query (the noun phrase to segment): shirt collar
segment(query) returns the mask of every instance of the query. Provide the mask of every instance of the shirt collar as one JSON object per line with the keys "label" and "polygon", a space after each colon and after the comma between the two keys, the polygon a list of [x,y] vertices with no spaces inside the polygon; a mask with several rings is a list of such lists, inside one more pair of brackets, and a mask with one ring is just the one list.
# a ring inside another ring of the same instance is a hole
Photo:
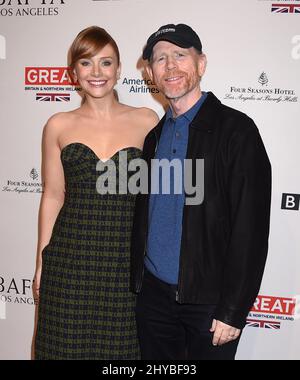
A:
{"label": "shirt collar", "polygon": [[[197,101],[195,105],[185,113],[179,116],[177,119],[181,118],[185,118],[188,122],[192,122],[196,115],[199,111],[202,105],[206,99],[207,98],[207,94],[206,92],[202,92],[202,94],[201,98]],[[173,115],[171,107],[169,107],[169,108],[166,115],[166,120],[173,119]]]}

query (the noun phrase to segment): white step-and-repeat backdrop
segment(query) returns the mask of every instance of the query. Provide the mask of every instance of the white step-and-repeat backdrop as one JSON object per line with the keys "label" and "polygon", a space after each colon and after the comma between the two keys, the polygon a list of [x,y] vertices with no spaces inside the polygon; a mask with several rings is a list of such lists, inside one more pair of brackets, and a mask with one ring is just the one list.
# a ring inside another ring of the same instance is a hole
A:
{"label": "white step-and-repeat backdrop", "polygon": [[29,359],[34,322],[34,304],[31,291],[31,282],[34,272],[37,235],[37,216],[42,187],[40,171],[41,158],[40,147],[42,128],[51,114],[76,108],[80,103],[80,98],[68,81],[66,74],[68,48],[79,31],[89,25],[98,25],[108,30],[117,41],[122,55],[123,73],[117,89],[120,101],[131,105],[153,107],[162,117],[163,109],[153,85],[144,81],[141,52],[148,36],[160,26],[169,23],[188,23],[200,34],[208,61],[208,69],[202,84],[203,89],[213,91],[226,104],[245,112],[255,120],[263,137],[273,168],[273,198],[269,257],[260,294],[249,316],[238,353],[238,359],[300,359],[300,323],[298,319],[298,295],[300,291],[300,247],[299,224],[300,181],[299,174],[300,152],[300,0],[226,0],[205,1],[198,0],[0,0],[0,126],[1,130],[0,149],[1,164],[0,179],[0,200],[1,204],[0,231],[0,359]]}

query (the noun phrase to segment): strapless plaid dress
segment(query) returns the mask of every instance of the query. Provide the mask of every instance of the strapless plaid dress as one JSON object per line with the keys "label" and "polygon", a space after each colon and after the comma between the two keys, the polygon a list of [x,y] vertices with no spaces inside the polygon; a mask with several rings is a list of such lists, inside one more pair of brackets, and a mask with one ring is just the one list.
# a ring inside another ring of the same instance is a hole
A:
{"label": "strapless plaid dress", "polygon": [[[40,360],[136,360],[140,357],[135,318],[135,308],[136,296],[129,291],[130,259],[130,241],[135,201],[135,196],[131,194],[114,194],[100,195],[96,190],[96,181],[100,174],[95,168],[100,158],[87,146],[80,143],[73,143],[66,146],[60,154],[64,170],[66,186],[65,202],[56,220],[50,241],[43,251],[43,262],[37,330],[35,341],[35,359]],[[141,151],[137,148],[126,148],[120,152],[127,153],[128,162],[141,156]],[[118,174],[119,166],[119,151],[112,157]]]}

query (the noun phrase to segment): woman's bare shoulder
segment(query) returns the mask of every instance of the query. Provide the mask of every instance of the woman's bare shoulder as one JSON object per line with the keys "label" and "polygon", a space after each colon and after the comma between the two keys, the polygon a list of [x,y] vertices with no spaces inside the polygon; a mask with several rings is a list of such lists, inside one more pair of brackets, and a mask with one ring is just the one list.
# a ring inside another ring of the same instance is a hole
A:
{"label": "woman's bare shoulder", "polygon": [[138,112],[139,112],[140,116],[143,121],[141,124],[143,124],[146,130],[146,134],[147,133],[151,130],[156,127],[159,122],[159,117],[155,111],[149,108],[145,107],[141,108],[140,108]]}
{"label": "woman's bare shoulder", "polygon": [[48,141],[51,143],[55,142],[58,143],[59,138],[62,134],[69,126],[73,125],[73,123],[76,117],[76,115],[75,111],[71,111],[67,112],[60,112],[53,115],[49,118],[44,127],[43,132],[43,137],[44,141]]}
{"label": "woman's bare shoulder", "polygon": [[126,107],[127,111],[133,114],[146,117],[157,117],[158,119],[158,116],[155,111],[147,107],[134,107],[126,105],[123,107]]}
{"label": "woman's bare shoulder", "polygon": [[157,122],[159,121],[159,118],[156,112],[153,110],[149,108],[145,107],[141,107],[136,109],[139,114],[143,117],[151,119]]}
{"label": "woman's bare shoulder", "polygon": [[53,115],[49,118],[46,124],[46,126],[48,125],[54,128],[58,128],[68,122],[74,120],[75,117],[76,119],[76,110],[72,111],[66,112],[60,112]]}
{"label": "woman's bare shoulder", "polygon": [[127,106],[128,108],[128,113],[134,122],[134,124],[136,124],[140,126],[143,125],[147,130],[151,130],[153,128],[158,124],[159,120],[157,113],[153,110],[149,108],[145,107],[135,108],[137,107],[131,107]]}
{"label": "woman's bare shoulder", "polygon": [[72,111],[66,112],[60,112],[55,114],[50,117],[46,123],[44,128],[44,132],[51,133],[58,133],[62,131],[65,128],[72,123],[77,116],[76,114],[76,110]]}

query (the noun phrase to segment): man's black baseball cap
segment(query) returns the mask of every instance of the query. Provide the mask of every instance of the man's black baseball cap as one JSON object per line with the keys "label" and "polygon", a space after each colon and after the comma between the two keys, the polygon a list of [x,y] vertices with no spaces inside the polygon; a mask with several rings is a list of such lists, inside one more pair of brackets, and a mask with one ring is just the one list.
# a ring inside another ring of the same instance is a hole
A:
{"label": "man's black baseball cap", "polygon": [[193,47],[202,53],[202,44],[198,35],[192,28],[185,24],[179,24],[177,25],[173,24],[169,24],[159,28],[157,32],[153,33],[149,38],[145,47],[143,51],[143,60],[150,60],[154,46],[160,41],[167,41],[172,43],[180,47],[184,48],[188,48]]}

